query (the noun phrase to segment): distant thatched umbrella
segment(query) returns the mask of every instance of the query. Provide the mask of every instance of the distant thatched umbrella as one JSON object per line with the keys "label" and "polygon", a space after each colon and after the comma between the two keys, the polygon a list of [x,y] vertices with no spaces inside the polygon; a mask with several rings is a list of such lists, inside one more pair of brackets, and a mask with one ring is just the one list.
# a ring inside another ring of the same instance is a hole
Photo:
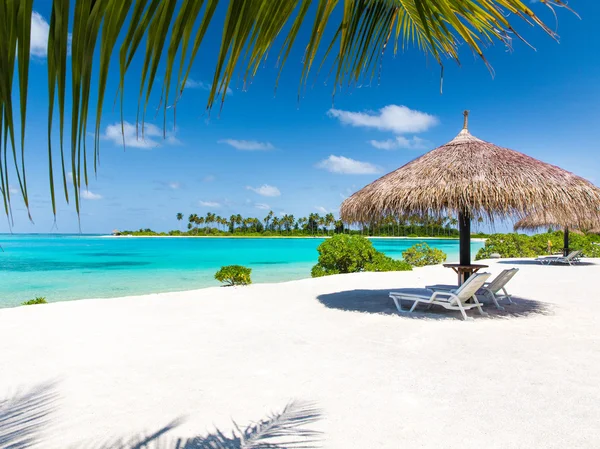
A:
{"label": "distant thatched umbrella", "polygon": [[368,185],[344,201],[340,210],[342,220],[349,222],[367,222],[392,214],[405,214],[432,215],[449,214],[458,216],[460,236],[460,264],[470,265],[470,223],[472,218],[486,217],[492,221],[496,218],[523,217],[533,213],[547,211],[558,217],[576,217],[585,212],[589,215],[600,215],[600,190],[588,181],[558,167],[545,163],[516,151],[500,147],[472,136],[468,130],[468,112],[465,111],[464,129],[452,141],[427,153]]}
{"label": "distant thatched umbrella", "polygon": [[529,215],[517,222],[514,226],[514,230],[536,230],[543,227],[556,227],[564,229],[564,246],[563,253],[568,256],[569,250],[569,233],[577,233],[582,234],[581,231],[596,227],[600,227],[600,221],[595,217],[578,217],[574,216],[570,217],[556,217],[550,213],[544,212]]}

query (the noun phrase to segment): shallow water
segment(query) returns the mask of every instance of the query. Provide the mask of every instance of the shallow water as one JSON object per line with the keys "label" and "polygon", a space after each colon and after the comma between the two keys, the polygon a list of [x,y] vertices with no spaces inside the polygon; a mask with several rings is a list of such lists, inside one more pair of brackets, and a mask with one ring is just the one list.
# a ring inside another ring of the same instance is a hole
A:
{"label": "shallow water", "polygon": [[[113,238],[104,236],[74,235],[0,235],[0,244],[5,252],[0,252],[0,307],[13,306],[37,296],[45,296],[48,301],[56,301],[88,298],[111,297],[186,290],[219,285],[212,276],[222,265],[237,264],[251,267],[253,282],[276,282],[310,277],[310,268],[316,262],[318,254],[316,248],[324,239],[317,238]],[[403,250],[423,240],[418,239],[374,239],[375,247],[392,257],[401,259]],[[441,249],[448,254],[448,261],[458,261],[458,240],[428,240],[428,245]],[[472,242],[473,255],[482,246],[482,242]]]}

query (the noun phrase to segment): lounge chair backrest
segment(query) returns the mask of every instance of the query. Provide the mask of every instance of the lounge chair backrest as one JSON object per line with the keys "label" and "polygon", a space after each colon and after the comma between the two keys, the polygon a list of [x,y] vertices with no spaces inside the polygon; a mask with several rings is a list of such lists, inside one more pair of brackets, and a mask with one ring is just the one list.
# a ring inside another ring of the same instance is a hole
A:
{"label": "lounge chair backrest", "polygon": [[518,268],[514,268],[512,269],[507,269],[502,271],[487,287],[494,294],[501,290],[512,278],[518,270]]}
{"label": "lounge chair backrest", "polygon": [[478,273],[473,275],[458,288],[455,293],[458,298],[462,301],[465,301],[472,297],[483,285],[490,276],[490,273]]}
{"label": "lounge chair backrest", "polygon": [[581,250],[576,250],[578,251],[573,251],[567,255],[565,259],[568,260],[572,260],[578,257],[582,252]]}

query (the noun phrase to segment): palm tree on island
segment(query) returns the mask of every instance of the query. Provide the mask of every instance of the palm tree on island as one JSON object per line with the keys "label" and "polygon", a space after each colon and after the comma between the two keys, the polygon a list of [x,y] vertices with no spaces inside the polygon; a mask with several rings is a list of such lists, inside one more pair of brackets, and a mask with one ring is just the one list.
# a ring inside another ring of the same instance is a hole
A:
{"label": "palm tree on island", "polygon": [[192,230],[192,226],[194,230],[197,230],[198,219],[198,215],[196,214],[190,214],[188,218],[188,219],[189,224],[188,229]]}
{"label": "palm tree on island", "polygon": [[329,212],[331,213],[327,213],[325,217],[325,224],[327,228],[327,233],[329,236],[329,227],[335,224],[335,218],[333,214],[333,213]]}
{"label": "palm tree on island", "polygon": [[266,230],[270,229],[269,228],[270,221],[271,221],[274,215],[274,212],[271,210],[264,219],[265,227]]}

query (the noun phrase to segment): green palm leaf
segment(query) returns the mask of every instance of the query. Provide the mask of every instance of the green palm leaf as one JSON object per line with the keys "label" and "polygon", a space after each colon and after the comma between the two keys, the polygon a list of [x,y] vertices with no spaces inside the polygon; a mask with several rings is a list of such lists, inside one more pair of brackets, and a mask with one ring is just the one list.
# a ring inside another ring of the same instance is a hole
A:
{"label": "green palm leaf", "polygon": [[[380,70],[381,57],[392,41],[394,53],[408,46],[413,46],[434,57],[442,67],[445,59],[459,60],[459,44],[463,43],[486,62],[484,52],[486,46],[496,41],[509,44],[512,36],[521,38],[515,28],[517,22],[538,26],[553,38],[558,37],[528,6],[524,0],[222,0],[227,6],[226,15],[218,27],[223,30],[207,104],[209,111],[218,99],[223,102],[236,70],[243,74],[244,88],[263,64],[277,39],[283,39],[277,60],[279,71],[276,83],[305,22],[312,20],[310,31],[304,41],[304,57],[299,76],[299,89],[304,88],[320,53],[319,68],[331,62],[330,72],[335,80],[333,92],[340,87],[374,77]],[[153,0],[76,0],[70,17],[71,0],[53,0],[47,53],[49,105],[48,112],[48,161],[50,193],[53,212],[56,216],[53,136],[55,106],[58,110],[59,156],[65,200],[70,200],[65,164],[70,160],[75,208],[80,212],[79,190],[88,183],[88,158],[92,158],[95,172],[99,159],[101,121],[110,64],[120,37],[121,43],[118,51],[120,108],[122,123],[125,78],[134,56],[143,52],[142,74],[138,94],[138,111],[136,125],[142,123],[141,133],[152,93],[159,78],[164,128],[169,105],[178,101],[198,52],[204,40],[208,26],[216,20],[214,14],[220,0],[188,0],[184,2]],[[0,185],[5,213],[11,218],[9,176],[15,176],[28,210],[25,148],[30,37],[33,0],[4,0],[0,5],[0,160]],[[95,107],[93,156],[88,155],[86,140],[89,107]],[[12,94],[15,66],[18,72],[19,86],[18,111],[20,130],[19,139],[15,134],[15,107]],[[72,34],[70,89],[70,104],[66,105],[67,61],[69,50],[69,30]],[[70,155],[64,150],[65,111],[71,109],[70,138]],[[549,7],[567,7],[562,0],[539,0]],[[332,39],[323,42],[328,28],[334,31]],[[98,78],[97,92],[93,92],[91,80]],[[163,60],[164,73],[158,74]],[[96,98],[95,105],[89,103],[91,98]],[[98,64],[94,57],[99,50]],[[173,88],[177,92],[172,101]]]}

